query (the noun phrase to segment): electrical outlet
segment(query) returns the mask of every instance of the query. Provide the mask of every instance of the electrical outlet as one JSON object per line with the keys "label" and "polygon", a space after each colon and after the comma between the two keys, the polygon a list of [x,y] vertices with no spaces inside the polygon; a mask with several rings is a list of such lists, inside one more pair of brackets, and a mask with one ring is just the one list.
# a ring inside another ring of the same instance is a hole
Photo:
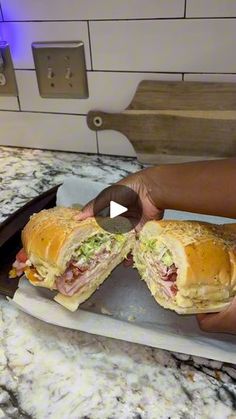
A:
{"label": "electrical outlet", "polygon": [[10,50],[10,48],[7,42],[0,42],[0,95],[9,96],[16,96],[18,95],[14,69],[13,66]]}
{"label": "electrical outlet", "polygon": [[86,69],[84,47],[83,41],[74,41],[72,42],[35,42],[32,44],[32,48],[38,84],[40,95],[44,98],[79,98],[81,99],[88,98],[88,89]]}

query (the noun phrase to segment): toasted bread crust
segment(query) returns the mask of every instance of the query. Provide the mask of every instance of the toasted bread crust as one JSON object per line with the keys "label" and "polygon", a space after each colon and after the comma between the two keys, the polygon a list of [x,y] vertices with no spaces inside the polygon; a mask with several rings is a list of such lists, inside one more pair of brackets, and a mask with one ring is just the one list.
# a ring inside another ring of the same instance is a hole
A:
{"label": "toasted bread crust", "polygon": [[[226,306],[227,302],[231,301],[236,291],[236,254],[235,250],[236,242],[236,224],[226,225],[216,225],[208,223],[195,221],[182,221],[162,220],[160,221],[151,221],[146,224],[140,234],[140,242],[153,238],[160,240],[171,252],[178,271],[176,284],[179,290],[174,300],[166,300],[160,294],[160,287],[158,287],[158,278],[149,279],[147,273],[142,272],[143,279],[147,282],[150,289],[155,298],[159,303],[167,308],[171,308],[182,313],[204,312],[217,310]],[[138,245],[134,253],[142,252],[141,247]]]}
{"label": "toasted bread crust", "polygon": [[[29,257],[33,255],[32,257],[41,259],[48,263],[60,266],[60,253],[65,243],[74,233],[76,229],[81,229],[81,233],[84,229],[91,228],[98,231],[99,227],[94,218],[90,218],[84,221],[76,221],[74,217],[78,214],[78,210],[71,208],[56,207],[51,209],[41,211],[32,216],[22,232],[22,241],[24,249]],[[62,263],[62,270],[64,267]]]}

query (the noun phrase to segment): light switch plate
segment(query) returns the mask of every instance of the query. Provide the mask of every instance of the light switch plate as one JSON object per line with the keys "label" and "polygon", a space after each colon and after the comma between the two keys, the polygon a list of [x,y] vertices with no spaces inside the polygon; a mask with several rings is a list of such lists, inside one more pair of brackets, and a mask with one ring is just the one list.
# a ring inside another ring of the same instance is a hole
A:
{"label": "light switch plate", "polygon": [[1,56],[0,63],[0,95],[7,96],[16,96],[18,95],[17,86],[13,64],[11,56],[10,47],[8,43],[4,41],[0,42],[0,58]]}
{"label": "light switch plate", "polygon": [[32,43],[32,48],[38,84],[40,95],[44,98],[76,98],[83,99],[88,98],[88,88],[85,59],[84,46],[83,41],[75,41],[67,42],[36,42]]}

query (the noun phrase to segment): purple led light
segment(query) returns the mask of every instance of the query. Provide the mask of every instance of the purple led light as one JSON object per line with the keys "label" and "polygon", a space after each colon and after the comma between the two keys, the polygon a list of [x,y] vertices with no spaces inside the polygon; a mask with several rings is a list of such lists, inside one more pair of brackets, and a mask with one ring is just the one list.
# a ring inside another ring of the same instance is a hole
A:
{"label": "purple led light", "polygon": [[0,41],[3,41],[4,40],[3,36],[3,32],[2,34],[3,30],[3,25],[1,21],[0,23]]}
{"label": "purple led light", "polygon": [[15,24],[2,22],[1,25],[1,36],[2,40],[7,42],[10,46],[12,55],[15,59],[15,57],[20,57],[24,48],[24,47],[19,40],[19,36],[18,33],[19,29],[18,25]]}

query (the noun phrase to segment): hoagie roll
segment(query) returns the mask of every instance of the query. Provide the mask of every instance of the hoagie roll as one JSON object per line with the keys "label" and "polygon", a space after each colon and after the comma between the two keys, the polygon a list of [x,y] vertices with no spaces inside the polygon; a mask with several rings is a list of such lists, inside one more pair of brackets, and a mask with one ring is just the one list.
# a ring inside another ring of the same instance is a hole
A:
{"label": "hoagie roll", "polygon": [[74,217],[79,213],[77,209],[57,207],[52,209],[42,211],[32,216],[22,232],[23,249],[18,255],[10,275],[12,277],[24,273],[28,279],[33,285],[48,288],[59,292],[54,299],[71,311],[75,311],[81,303],[85,301],[99,287],[112,271],[127,255],[133,247],[135,237],[134,230],[124,234],[119,233],[119,226],[130,221],[122,217],[117,217],[113,220],[104,218],[104,227],[108,223],[117,223],[117,233],[110,233],[97,224],[95,218],[89,218],[83,221],[76,221]]}
{"label": "hoagie roll", "polygon": [[171,309],[181,314],[212,312],[221,311],[229,305],[236,293],[236,224],[218,225],[207,223],[191,221],[176,221],[162,220],[147,222],[143,228],[134,249],[134,258],[135,264],[142,278],[147,284],[152,294],[158,303],[164,307]]}

